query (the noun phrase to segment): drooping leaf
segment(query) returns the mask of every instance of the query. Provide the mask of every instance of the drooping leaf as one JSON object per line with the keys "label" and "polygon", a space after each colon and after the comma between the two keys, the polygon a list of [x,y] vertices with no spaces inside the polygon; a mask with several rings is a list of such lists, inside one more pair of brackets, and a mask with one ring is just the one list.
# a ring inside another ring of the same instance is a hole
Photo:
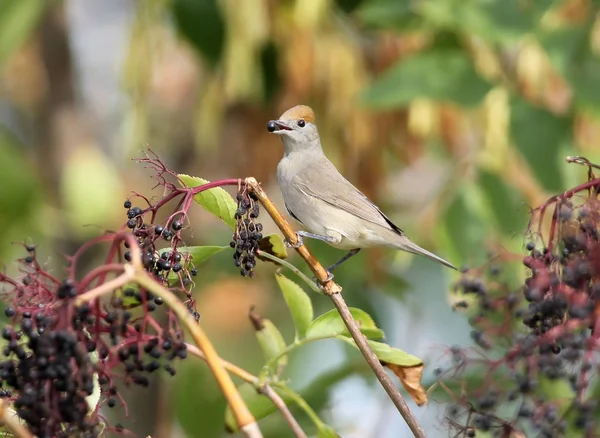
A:
{"label": "drooping leaf", "polygon": [[[276,411],[276,407],[269,398],[264,395],[258,393],[255,387],[248,383],[244,383],[237,388],[244,401],[257,421],[266,417]],[[227,430],[231,432],[237,432],[239,428],[229,406],[225,409],[225,422]],[[287,392],[275,387],[272,389],[279,394],[288,407],[292,400],[287,394]]]}
{"label": "drooping leaf", "polygon": [[[272,234],[265,236],[258,242],[258,246],[260,250],[266,252],[279,258],[284,259],[288,257],[288,253],[282,238],[279,234]],[[271,261],[271,260],[258,256],[261,260],[266,261]]]}
{"label": "drooping leaf", "polygon": [[[397,348],[392,347],[385,343],[368,340],[368,342],[371,348],[377,357],[386,367],[390,368],[399,379],[407,391],[419,406],[427,402],[427,397],[425,391],[420,382],[422,377],[423,363],[420,359]],[[353,339],[342,337],[338,337],[357,348],[356,344]]]}
{"label": "drooping leaf", "polygon": [[[313,338],[330,336],[333,337],[340,335],[350,337],[350,335],[344,322],[336,309],[332,309],[316,318],[310,325],[306,334],[306,338]],[[378,328],[369,314],[358,308],[349,308],[352,315],[359,325],[362,333],[370,339],[382,339],[384,336],[384,332]]]}
{"label": "drooping leaf", "polygon": [[400,380],[404,388],[411,396],[417,405],[421,406],[427,403],[428,399],[425,391],[421,384],[421,382],[424,365],[409,366],[409,367],[388,363],[384,363],[384,366],[388,367]]}
{"label": "drooping leaf", "polygon": [[303,289],[294,282],[281,274],[276,274],[276,279],[281,290],[287,305],[291,313],[296,332],[296,339],[300,339],[304,338],[313,318],[313,308],[310,298]]}
{"label": "drooping leaf", "polygon": [[[249,317],[254,327],[257,338],[266,360],[269,360],[280,355],[286,349],[286,343],[279,329],[269,320],[256,313],[253,308],[250,310]],[[288,361],[287,355],[283,355],[277,362],[275,367],[272,371],[276,374],[280,374]]]}
{"label": "drooping leaf", "polygon": [[211,65],[216,65],[220,60],[223,52],[225,37],[225,23],[217,0],[174,0],[172,3],[172,10],[176,25],[180,33],[186,38]]}
{"label": "drooping leaf", "polygon": [[[197,194],[193,199],[202,207],[219,218],[232,229],[235,229],[236,223],[234,216],[237,209],[237,204],[228,192],[220,187],[216,187]],[[210,182],[204,179],[183,174],[177,176],[189,187],[197,187]]]}
{"label": "drooping leaf", "polygon": [[483,80],[474,69],[473,62],[464,51],[457,50],[430,50],[413,55],[399,61],[371,84],[361,95],[362,102],[367,106],[378,109],[390,109],[404,107],[417,98],[427,98],[439,101],[453,102],[465,106],[473,106],[479,103],[490,89],[490,85]]}
{"label": "drooping leaf", "polygon": [[572,121],[570,117],[559,117],[544,109],[535,107],[522,99],[515,99],[511,105],[511,134],[516,146],[528,163],[535,176],[547,190],[557,192],[563,189],[563,180],[561,170],[559,166],[560,159],[559,154],[561,146],[571,138]]}

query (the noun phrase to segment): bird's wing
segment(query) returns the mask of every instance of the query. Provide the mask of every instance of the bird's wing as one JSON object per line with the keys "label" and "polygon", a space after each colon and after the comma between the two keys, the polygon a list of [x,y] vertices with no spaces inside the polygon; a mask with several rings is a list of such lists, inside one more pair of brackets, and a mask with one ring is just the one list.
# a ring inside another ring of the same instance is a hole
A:
{"label": "bird's wing", "polygon": [[326,163],[316,166],[308,166],[297,173],[294,182],[300,190],[309,196],[316,198],[369,222],[382,227],[391,229],[400,234],[404,234],[402,230],[398,227],[365,195],[339,173],[328,159]]}

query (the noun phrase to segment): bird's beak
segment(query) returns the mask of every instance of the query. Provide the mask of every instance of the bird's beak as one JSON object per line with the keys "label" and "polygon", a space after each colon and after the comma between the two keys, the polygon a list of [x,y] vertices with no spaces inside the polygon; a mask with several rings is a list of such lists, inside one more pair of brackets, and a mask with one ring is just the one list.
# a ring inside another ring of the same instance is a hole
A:
{"label": "bird's beak", "polygon": [[277,133],[277,131],[290,131],[293,129],[285,123],[279,120],[272,120],[268,122],[267,127],[268,131],[272,133]]}

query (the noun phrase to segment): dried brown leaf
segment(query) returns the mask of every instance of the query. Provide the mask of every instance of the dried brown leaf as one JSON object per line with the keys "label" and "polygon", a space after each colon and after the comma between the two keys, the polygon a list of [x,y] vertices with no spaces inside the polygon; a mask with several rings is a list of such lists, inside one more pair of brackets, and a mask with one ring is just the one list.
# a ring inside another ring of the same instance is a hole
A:
{"label": "dried brown leaf", "polygon": [[387,363],[383,363],[383,365],[389,368],[400,380],[405,389],[410,395],[417,405],[421,406],[427,403],[428,399],[425,390],[421,385],[421,381],[424,365],[422,364],[414,366],[404,366]]}

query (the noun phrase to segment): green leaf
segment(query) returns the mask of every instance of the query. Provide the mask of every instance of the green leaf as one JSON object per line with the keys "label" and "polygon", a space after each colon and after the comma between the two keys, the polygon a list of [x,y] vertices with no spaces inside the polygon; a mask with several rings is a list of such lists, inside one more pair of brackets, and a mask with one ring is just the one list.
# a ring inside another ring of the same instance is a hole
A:
{"label": "green leaf", "polygon": [[[256,420],[260,420],[275,412],[276,408],[275,406],[269,398],[261,394],[259,394],[254,386],[248,383],[244,383],[238,387],[238,390],[243,399]],[[225,422],[227,430],[233,432],[237,432],[239,428],[229,406],[225,410]],[[286,404],[288,405],[293,401],[284,390],[275,387],[273,390],[278,393]]]}
{"label": "green leaf", "polygon": [[[342,336],[351,337],[344,322],[336,309],[332,309],[316,318],[310,325],[306,334],[306,338],[314,338]],[[384,336],[384,332],[376,326],[374,321],[369,314],[358,308],[349,308],[352,315],[359,325],[362,333],[369,338],[374,339],[382,339]]]}
{"label": "green leaf", "polygon": [[[131,309],[141,305],[141,301],[139,293],[139,287],[137,283],[131,282],[120,288],[115,291],[115,297],[121,300],[123,309]],[[124,292],[127,291],[127,293]]]}
{"label": "green leaf", "polygon": [[323,424],[321,424],[318,430],[317,434],[317,438],[338,438],[340,437],[334,429],[330,426]]}
{"label": "green leaf", "polygon": [[555,29],[550,31],[544,29],[538,33],[538,39],[541,45],[545,50],[553,66],[564,76],[568,78],[575,62],[581,63],[580,57],[585,55],[589,48],[589,35],[590,29],[587,25],[567,28]]}
{"label": "green leaf", "polygon": [[361,96],[361,100],[365,105],[379,109],[390,109],[404,107],[416,98],[427,98],[439,101],[449,101],[465,106],[473,106],[478,104],[490,89],[490,85],[477,75],[471,60],[464,52],[457,50],[432,50],[427,52],[421,52],[399,61],[366,89]]}
{"label": "green leaf", "polygon": [[176,25],[182,35],[187,38],[209,64],[214,66],[220,61],[223,51],[225,39],[225,23],[217,0],[174,0],[172,3],[172,10]]}
{"label": "green leaf", "polygon": [[362,3],[356,14],[361,23],[368,27],[382,29],[402,29],[404,32],[408,28],[423,21],[415,12],[415,3],[411,0],[373,0]]}
{"label": "green leaf", "polygon": [[517,42],[534,28],[538,19],[550,5],[551,0],[537,0],[533,2],[521,2],[517,0],[478,0],[474,1],[454,0],[438,0],[434,2],[424,2],[420,4],[419,10],[433,28],[438,29],[451,30],[459,33],[473,35],[491,43],[509,44]]}
{"label": "green leaf", "polygon": [[[197,266],[216,254],[230,248],[227,246],[210,246],[197,246],[181,247],[177,250],[183,254],[187,254],[191,255],[194,266]],[[171,285],[176,285],[179,280],[179,274],[171,270],[168,275],[168,279]],[[170,252],[172,248],[164,248],[159,251],[161,255],[166,252]]]}
{"label": "green leaf", "polygon": [[[267,361],[280,355],[286,349],[286,343],[279,329],[269,320],[257,314],[251,309],[249,317],[255,327],[257,339]],[[288,355],[283,355],[278,360],[273,370],[273,373],[279,375],[283,370],[288,361]]]}
{"label": "green leaf", "polygon": [[[194,199],[197,203],[205,209],[219,218],[232,229],[235,229],[236,223],[234,216],[237,209],[237,204],[228,192],[219,186],[202,192],[196,195]],[[197,187],[210,182],[204,179],[183,174],[177,176],[189,187]]]}
{"label": "green leaf", "polygon": [[494,215],[496,220],[496,226],[506,235],[513,235],[520,232],[527,223],[528,213],[524,208],[524,200],[515,189],[510,189],[498,175],[484,170],[480,170],[479,177],[479,185],[486,196],[490,209]]}
{"label": "green leaf", "polygon": [[0,64],[5,62],[7,58],[25,42],[37,25],[49,3],[45,0],[29,0],[9,1],[0,1]]}
{"label": "green leaf", "polygon": [[[283,240],[279,234],[271,234],[264,237],[258,242],[258,246],[260,250],[266,252],[279,258],[284,259],[288,257],[288,253]],[[265,258],[264,260],[269,260]]]}
{"label": "green leaf", "polygon": [[300,339],[304,338],[313,318],[313,309],[311,300],[304,290],[294,282],[281,274],[276,274],[276,279],[281,290],[287,305],[290,311],[294,322],[296,333],[296,339]]}
{"label": "green leaf", "polygon": [[553,65],[565,78],[570,84],[574,91],[574,102],[576,106],[582,106],[587,109],[593,111],[596,115],[600,113],[600,76],[598,72],[600,68],[600,59],[591,51],[590,44],[591,33],[593,29],[593,19],[587,25],[542,32],[538,35],[540,42],[546,51]]}
{"label": "green leaf", "polygon": [[559,156],[561,146],[571,138],[572,122],[571,117],[558,117],[544,109],[535,107],[521,99],[515,99],[511,106],[511,134],[515,144],[528,163],[534,174],[546,189],[552,191],[559,191],[564,190],[562,174],[558,163],[562,161]]}
{"label": "green leaf", "polygon": [[[220,252],[230,248],[227,246],[189,246],[185,247],[182,247],[177,250],[183,254],[189,254],[192,256],[192,260],[195,265],[197,265],[207,260],[211,257]],[[161,250],[161,253],[167,251],[171,251],[168,247],[167,249]]]}
{"label": "green leaf", "polygon": [[215,380],[206,366],[194,360],[187,360],[176,364],[177,374],[173,378],[167,377],[165,381],[173,389],[173,393],[169,397],[169,403],[172,407],[174,415],[178,423],[183,429],[182,436],[193,437],[217,437],[223,435],[223,413],[226,407],[226,402]]}
{"label": "green leaf", "polygon": [[[397,348],[392,347],[387,344],[380,342],[368,340],[369,345],[379,360],[391,364],[398,365],[404,367],[413,367],[423,364],[422,360]],[[341,339],[357,348],[355,341],[350,338],[341,336],[337,339]]]}

